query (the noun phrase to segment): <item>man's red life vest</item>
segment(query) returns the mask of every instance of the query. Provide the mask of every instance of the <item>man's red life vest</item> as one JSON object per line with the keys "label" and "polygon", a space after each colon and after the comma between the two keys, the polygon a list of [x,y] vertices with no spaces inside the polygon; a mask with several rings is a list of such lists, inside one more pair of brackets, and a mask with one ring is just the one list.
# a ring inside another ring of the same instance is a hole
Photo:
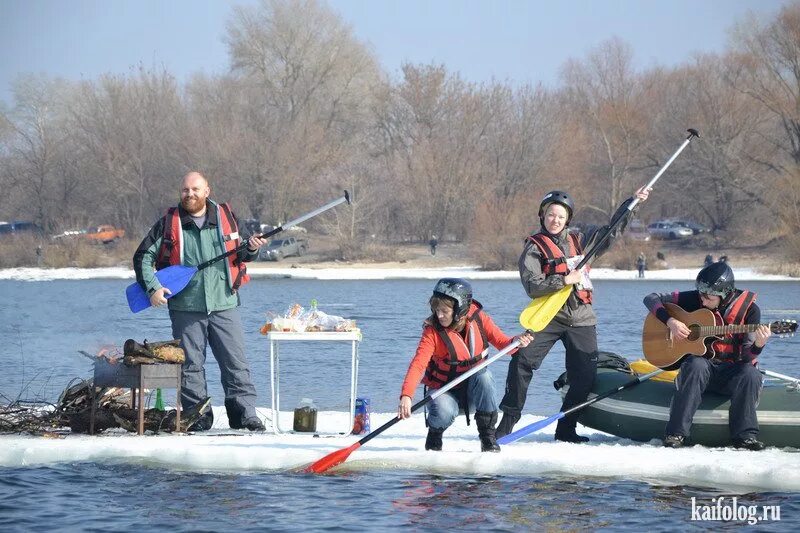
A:
{"label": "man's red life vest", "polygon": [[[545,275],[550,275],[557,274],[564,275],[568,274],[567,259],[562,250],[553,240],[543,233],[536,233],[527,239],[536,245],[544,259],[542,270]],[[583,254],[583,250],[578,236],[572,233],[568,233],[568,244],[570,257]],[[592,304],[592,291],[576,289],[576,293],[579,300],[585,304]],[[590,268],[587,265],[587,272]]]}
{"label": "man's red life vest", "polygon": [[432,325],[439,335],[448,350],[448,359],[432,357],[427,366],[422,382],[429,388],[439,388],[456,378],[460,374],[466,372],[479,363],[485,356],[489,347],[487,335],[480,316],[482,306],[473,300],[477,308],[467,316],[465,325],[466,339],[462,334],[451,329],[442,327],[438,320],[434,320]]}
{"label": "man's red life vest", "polygon": [[[158,270],[171,265],[179,265],[183,263],[183,231],[178,207],[171,207],[166,214],[163,237],[157,258],[155,268]],[[238,230],[238,226],[229,206],[227,203],[208,202],[216,209],[218,236],[226,251],[235,250],[239,245],[241,240]],[[232,254],[225,260],[227,281],[233,293],[250,280],[244,262],[240,263],[237,254]]]}
{"label": "man's red life vest", "polygon": [[[745,319],[750,306],[755,302],[756,294],[750,291],[743,290],[727,307],[724,317],[720,317],[719,313],[715,312],[718,321],[721,318],[724,325],[740,325],[745,324]],[[713,342],[711,346],[716,357],[722,360],[730,360],[734,361],[738,358],[741,347],[740,339],[744,334],[727,334],[721,339]]]}

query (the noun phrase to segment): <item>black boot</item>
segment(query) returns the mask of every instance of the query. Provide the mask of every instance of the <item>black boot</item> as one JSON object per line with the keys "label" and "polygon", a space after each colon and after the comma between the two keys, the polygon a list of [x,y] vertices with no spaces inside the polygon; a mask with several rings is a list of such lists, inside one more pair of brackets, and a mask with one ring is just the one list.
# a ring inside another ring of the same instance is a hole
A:
{"label": "black boot", "polygon": [[520,418],[520,414],[513,414],[508,412],[504,412],[503,417],[500,422],[495,432],[496,438],[498,439],[503,437],[509,434],[513,431],[514,425],[518,422]]}
{"label": "black boot", "polygon": [[226,398],[225,403],[224,401],[230,429],[245,429],[244,420],[244,409],[237,401]]}
{"label": "black boot", "polygon": [[442,437],[444,429],[429,427],[427,436],[425,444],[425,449],[433,451],[442,451]]}
{"label": "black boot", "polygon": [[555,440],[563,442],[576,443],[582,443],[589,442],[589,438],[576,434],[576,422],[572,422],[561,419],[558,424],[555,433]]}
{"label": "black boot", "polygon": [[[194,422],[188,425],[188,431],[193,431],[195,432],[208,430],[212,428],[214,419],[212,410],[208,408],[208,411],[198,417],[194,417]],[[189,420],[192,416],[192,409],[188,409],[185,413],[182,413],[182,426],[184,423],[184,417]]]}
{"label": "black boot", "polygon": [[491,412],[485,412],[477,411],[475,414],[475,419],[478,430],[481,443],[481,452],[500,452],[500,447],[497,443],[495,425],[496,425],[498,416],[497,411]]}

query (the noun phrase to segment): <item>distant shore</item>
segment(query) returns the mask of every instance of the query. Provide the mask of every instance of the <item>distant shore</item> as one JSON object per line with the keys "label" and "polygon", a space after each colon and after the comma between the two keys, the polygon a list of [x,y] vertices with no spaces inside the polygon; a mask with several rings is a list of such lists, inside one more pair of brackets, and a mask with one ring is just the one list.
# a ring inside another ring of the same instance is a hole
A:
{"label": "distant shore", "polygon": [[[444,277],[462,277],[470,279],[518,280],[519,274],[515,271],[484,271],[470,265],[432,268],[417,268],[389,263],[385,265],[365,264],[344,264],[334,267],[327,266],[322,268],[267,265],[263,263],[255,263],[248,266],[250,277],[266,279],[272,278],[338,280],[438,279]],[[95,279],[134,279],[134,272],[128,267],[109,267],[107,268],[61,268],[55,269],[33,268],[13,268],[0,270],[0,280],[27,281],[34,282],[41,281]],[[694,280],[697,274],[698,268],[675,268],[669,269],[646,271],[644,280]],[[782,275],[764,274],[750,268],[733,268],[736,281],[789,281],[800,282],[800,279]],[[637,272],[633,270],[619,270],[604,268],[592,269],[592,278],[596,280],[638,280]]]}

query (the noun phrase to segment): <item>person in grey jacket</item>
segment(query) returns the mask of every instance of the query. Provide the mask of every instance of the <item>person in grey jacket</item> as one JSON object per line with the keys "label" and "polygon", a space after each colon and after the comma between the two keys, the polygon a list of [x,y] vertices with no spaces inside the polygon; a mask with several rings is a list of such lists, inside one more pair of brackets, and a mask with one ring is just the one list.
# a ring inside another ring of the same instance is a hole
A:
{"label": "person in grey jacket", "polygon": [[[186,356],[182,371],[181,404],[183,409],[190,409],[204,401],[208,395],[204,365],[208,345],[219,365],[229,428],[259,431],[266,429],[256,414],[256,393],[245,356],[243,330],[239,311],[238,288],[249,280],[244,263],[255,258],[259,249],[266,241],[258,236],[248,236],[227,204],[209,200],[211,189],[205,177],[198,172],[190,172],[183,179],[180,191],[180,203],[157,221],[137,248],[133,260],[137,281],[148,294],[153,307],[168,303],[174,338],[180,339]],[[245,241],[249,244],[247,248],[196,273],[184,290],[166,299],[171,290],[160,285],[154,270],[177,264],[195,266],[234,248]],[[192,426],[192,430],[206,430],[213,426],[213,411],[209,412]]]}
{"label": "person in grey jacket", "polygon": [[[506,391],[499,407],[504,413],[496,433],[498,438],[509,434],[521,416],[533,372],[538,369],[556,341],[561,341],[566,349],[566,370],[570,386],[561,409],[563,411],[586,400],[595,380],[597,355],[596,317],[592,307],[592,289],[587,269],[573,270],[582,257],[583,250],[591,246],[608,227],[601,227],[587,234],[570,232],[569,226],[574,212],[574,202],[568,194],[562,191],[550,191],[541,201],[538,213],[541,230],[528,238],[519,261],[520,278],[528,296],[533,299],[554,293],[569,285],[575,286],[567,301],[548,325],[536,335],[534,342],[519,350],[518,355],[510,361],[506,383]],[[555,434],[555,440],[576,443],[585,442],[589,439],[576,434],[578,412],[560,419]],[[626,217],[598,252],[603,253],[615,237],[621,234],[633,213],[626,208],[634,198],[630,198],[619,207],[612,220],[620,216]],[[642,201],[646,201],[651,190],[642,188],[635,195]]]}

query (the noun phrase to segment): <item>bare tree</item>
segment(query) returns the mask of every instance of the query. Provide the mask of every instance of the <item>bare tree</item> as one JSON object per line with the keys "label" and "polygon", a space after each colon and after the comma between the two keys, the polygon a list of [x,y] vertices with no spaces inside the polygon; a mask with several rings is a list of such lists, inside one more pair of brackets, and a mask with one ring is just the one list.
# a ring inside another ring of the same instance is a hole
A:
{"label": "bare tree", "polygon": [[99,81],[82,83],[80,97],[72,112],[76,139],[87,152],[86,176],[93,180],[98,192],[104,195],[95,198],[95,207],[107,220],[116,222],[130,229],[146,227],[166,206],[175,202],[178,176],[193,166],[185,141],[185,113],[174,77],[165,71],[153,72],[140,67],[133,75],[127,77],[107,75],[102,76]]}
{"label": "bare tree", "polygon": [[[781,136],[771,136],[771,140],[785,152],[795,164],[800,163],[800,3],[794,2],[782,8],[777,17],[769,23],[762,24],[752,15],[736,27],[734,34],[734,49],[741,54],[739,67],[732,78],[735,87],[751,97],[778,121]],[[768,165],[776,163],[769,161],[763,161]]]}
{"label": "bare tree", "polygon": [[16,207],[16,212],[31,217],[45,228],[52,229],[58,214],[54,191],[59,189],[58,184],[63,176],[61,170],[67,135],[65,124],[65,106],[69,90],[68,86],[60,81],[32,75],[19,78],[14,85],[15,108],[5,123],[13,129],[13,137],[9,144],[10,159],[5,169],[6,179],[11,188],[6,194],[21,193],[23,197]]}
{"label": "bare tree", "polygon": [[591,51],[585,60],[569,60],[563,70],[565,104],[577,123],[586,130],[585,147],[592,151],[591,166],[587,169],[590,185],[588,193],[582,198],[581,192],[577,195],[585,209],[596,210],[608,217],[623,199],[629,196],[635,187],[633,172],[648,164],[641,157],[646,148],[646,136],[649,121],[646,105],[646,94],[650,88],[645,79],[633,71],[631,46],[618,38],[612,38]]}
{"label": "bare tree", "polygon": [[317,178],[344,161],[353,141],[367,126],[371,94],[381,76],[375,59],[365,46],[356,39],[351,29],[327,6],[315,0],[263,0],[256,5],[236,7],[225,38],[229,48],[233,72],[243,76],[247,105],[246,113],[258,144],[251,148],[248,175],[240,176],[244,188],[258,192],[250,197],[253,214],[269,213],[279,222],[284,213],[295,210],[314,189]]}
{"label": "bare tree", "polygon": [[385,154],[386,174],[390,178],[397,203],[394,222],[400,233],[425,241],[431,234],[462,240],[466,235],[470,214],[477,200],[477,193],[485,172],[485,146],[487,131],[492,120],[491,108],[485,104],[486,90],[463,82],[457,75],[448,75],[443,66],[414,66],[406,63],[403,67],[404,78],[400,85],[392,89],[389,103],[382,111],[378,119],[383,146],[380,152]]}

